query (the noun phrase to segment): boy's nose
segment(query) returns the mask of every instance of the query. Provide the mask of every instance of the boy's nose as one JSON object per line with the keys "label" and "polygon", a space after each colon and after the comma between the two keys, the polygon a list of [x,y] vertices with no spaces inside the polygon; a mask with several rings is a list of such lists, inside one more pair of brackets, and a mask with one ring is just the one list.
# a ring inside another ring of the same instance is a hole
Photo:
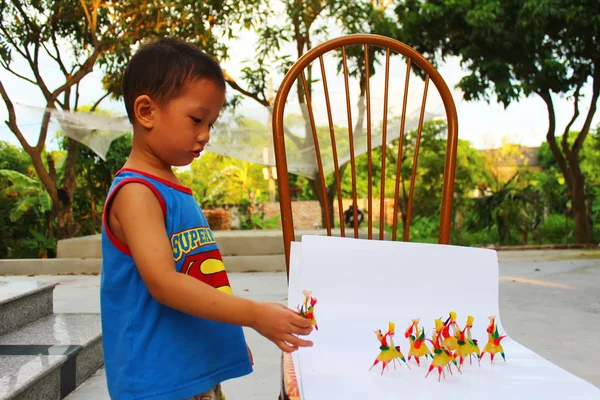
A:
{"label": "boy's nose", "polygon": [[209,129],[203,129],[198,135],[196,139],[197,141],[203,145],[207,144],[209,142],[210,138],[210,134]]}

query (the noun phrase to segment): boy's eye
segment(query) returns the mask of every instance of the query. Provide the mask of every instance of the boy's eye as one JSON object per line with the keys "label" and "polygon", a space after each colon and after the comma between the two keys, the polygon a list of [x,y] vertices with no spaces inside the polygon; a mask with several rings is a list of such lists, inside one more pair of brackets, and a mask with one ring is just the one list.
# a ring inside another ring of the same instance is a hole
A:
{"label": "boy's eye", "polygon": [[[190,116],[190,117],[195,124],[199,124],[202,123],[202,119]],[[210,130],[212,130],[214,128],[214,124],[208,124]]]}

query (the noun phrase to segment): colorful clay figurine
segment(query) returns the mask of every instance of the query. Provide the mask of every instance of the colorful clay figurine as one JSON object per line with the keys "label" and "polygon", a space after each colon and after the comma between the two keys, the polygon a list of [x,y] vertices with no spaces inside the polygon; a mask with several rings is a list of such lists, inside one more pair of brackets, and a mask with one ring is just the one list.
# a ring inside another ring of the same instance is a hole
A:
{"label": "colorful clay figurine", "polygon": [[483,350],[480,356],[481,360],[486,352],[490,354],[491,363],[493,363],[494,358],[495,354],[500,353],[505,362],[506,360],[504,349],[500,343],[502,339],[506,337],[506,335],[499,335],[497,326],[495,323],[495,318],[496,317],[492,316],[488,318],[490,322],[487,328],[488,337],[488,341]]}
{"label": "colorful clay figurine", "polygon": [[[400,346],[394,346],[393,337],[395,334],[395,325],[393,322],[389,322],[389,329],[384,335],[381,330],[376,330],[375,333],[380,344],[380,352],[369,370],[370,370],[376,365],[381,362],[382,364],[382,369],[381,374],[382,374],[390,362],[394,362],[394,367],[396,358],[397,358],[405,362],[410,369],[405,358],[400,349]],[[389,337],[389,343],[387,342]]]}
{"label": "colorful clay figurine", "polygon": [[419,367],[420,365],[420,357],[429,357],[434,358],[430,350],[425,342],[426,336],[424,327],[419,333],[419,326],[418,326],[420,319],[413,319],[411,324],[405,332],[405,338],[409,339],[410,347],[408,357],[409,362],[413,357]]}
{"label": "colorful clay figurine", "polygon": [[317,299],[311,296],[313,292],[304,289],[303,294],[305,298],[304,304],[300,307],[298,307],[300,315],[310,320],[311,322],[311,326],[314,326],[317,331],[318,329],[318,325],[316,319],[314,315],[314,308],[317,302]]}

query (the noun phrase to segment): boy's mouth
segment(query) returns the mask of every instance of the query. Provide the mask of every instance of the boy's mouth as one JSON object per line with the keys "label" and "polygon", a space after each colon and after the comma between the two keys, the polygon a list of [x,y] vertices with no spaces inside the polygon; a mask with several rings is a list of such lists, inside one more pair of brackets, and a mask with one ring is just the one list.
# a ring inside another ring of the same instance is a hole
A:
{"label": "boy's mouth", "polygon": [[201,152],[201,150],[197,150],[199,151],[193,151],[191,152],[194,157],[194,158],[198,158],[200,156]]}

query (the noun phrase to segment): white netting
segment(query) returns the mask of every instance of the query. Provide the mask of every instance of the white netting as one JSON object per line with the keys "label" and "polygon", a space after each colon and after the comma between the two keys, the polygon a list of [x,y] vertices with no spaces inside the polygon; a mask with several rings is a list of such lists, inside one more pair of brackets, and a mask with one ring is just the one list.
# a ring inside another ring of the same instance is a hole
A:
{"label": "white netting", "polygon": [[[227,113],[221,118],[221,122],[217,123],[206,151],[267,166],[275,166],[275,162],[271,124],[271,109],[265,108],[265,124],[252,119],[253,124],[249,126],[248,119]],[[52,128],[85,145],[104,160],[112,141],[133,129],[126,116],[114,116],[85,112],[75,112],[20,105],[41,115],[45,112],[51,113],[51,124]],[[302,104],[295,122],[285,126],[286,138],[286,152],[289,172],[310,178],[316,177],[318,172],[317,168],[315,148],[306,105]],[[326,176],[334,170],[333,153],[328,122],[322,120],[327,118],[326,111],[313,104],[315,111],[314,116],[318,134],[320,151]],[[367,152],[367,136],[365,108],[365,98],[359,98],[353,124],[354,150],[356,157]],[[335,127],[335,137],[339,166],[351,159],[347,120],[345,125]],[[392,115],[388,117],[386,144],[398,138],[400,130],[400,117]],[[382,145],[382,118],[376,123],[374,117],[371,125],[372,149]],[[406,113],[405,133],[417,128],[420,116],[420,108]],[[444,114],[426,110],[424,117],[425,121],[442,116]],[[347,119],[347,114],[342,117]]]}
{"label": "white netting", "polygon": [[[314,118],[325,175],[333,172],[334,168],[330,131],[329,108],[335,131],[335,138],[339,165],[350,160],[349,125],[353,131],[355,155],[359,156],[367,151],[367,125],[369,116],[373,149],[382,145],[383,126],[387,127],[386,145],[400,136],[401,116],[405,112],[405,135],[418,126],[423,99],[426,98],[424,121],[445,117],[446,113],[436,86],[431,81],[426,94],[424,81],[414,74],[416,66],[412,66],[409,83],[406,79],[406,58],[393,56],[389,65],[389,74],[385,74],[382,56],[376,56],[371,70],[369,103],[365,97],[366,87],[361,86],[355,57],[347,59],[351,76],[345,78],[338,55],[324,58],[324,75],[318,62],[306,69],[306,77],[310,88]],[[268,166],[275,166],[271,121],[272,109],[258,104],[249,98],[245,98],[235,110],[225,110],[216,125],[206,151]],[[22,105],[34,120],[41,121],[45,112],[50,112],[52,129],[86,145],[104,160],[113,140],[133,129],[126,116],[103,113],[71,112]],[[293,85],[288,95],[285,116],[285,130],[288,170],[292,173],[310,178],[315,178],[318,172],[308,108],[297,92],[303,86]],[[330,102],[328,107],[325,98],[325,81]],[[405,91],[409,99],[403,111]],[[387,108],[384,97],[387,93]],[[348,119],[348,108],[352,119]]]}
{"label": "white netting", "polygon": [[[255,127],[251,128],[221,124],[216,129],[207,150],[216,153],[269,166],[275,166],[272,133],[271,128]],[[318,173],[315,147],[310,124],[310,119],[306,116],[306,122],[294,127],[285,126],[286,142],[286,155],[289,172],[311,178],[316,177]],[[321,155],[325,176],[334,171],[333,149],[330,136],[329,125],[325,124],[317,124],[319,150]],[[347,125],[334,127],[338,164],[339,166],[350,160],[350,142]],[[362,123],[355,123],[353,127],[354,149],[355,157],[368,151],[366,118],[363,114]],[[388,118],[386,140],[386,145],[399,137],[400,129],[400,118]],[[382,120],[371,124],[371,145],[373,149],[381,146],[383,134]],[[414,110],[407,114],[404,130],[405,134],[417,128],[420,116],[420,110]],[[442,113],[425,110],[424,121],[441,117]],[[307,115],[307,107],[302,104],[303,114]],[[364,103],[364,99],[360,98],[358,104]],[[320,114],[325,114],[326,119],[326,110],[321,110]]]}
{"label": "white netting", "polygon": [[106,156],[111,144],[114,140],[128,132],[132,132],[132,127],[126,116],[119,116],[115,117],[102,113],[77,112],[46,108],[20,104],[16,105],[23,109],[30,117],[42,121],[44,114],[49,113],[51,114],[49,131],[57,131],[83,144],[89,148],[103,160],[106,160]]}

